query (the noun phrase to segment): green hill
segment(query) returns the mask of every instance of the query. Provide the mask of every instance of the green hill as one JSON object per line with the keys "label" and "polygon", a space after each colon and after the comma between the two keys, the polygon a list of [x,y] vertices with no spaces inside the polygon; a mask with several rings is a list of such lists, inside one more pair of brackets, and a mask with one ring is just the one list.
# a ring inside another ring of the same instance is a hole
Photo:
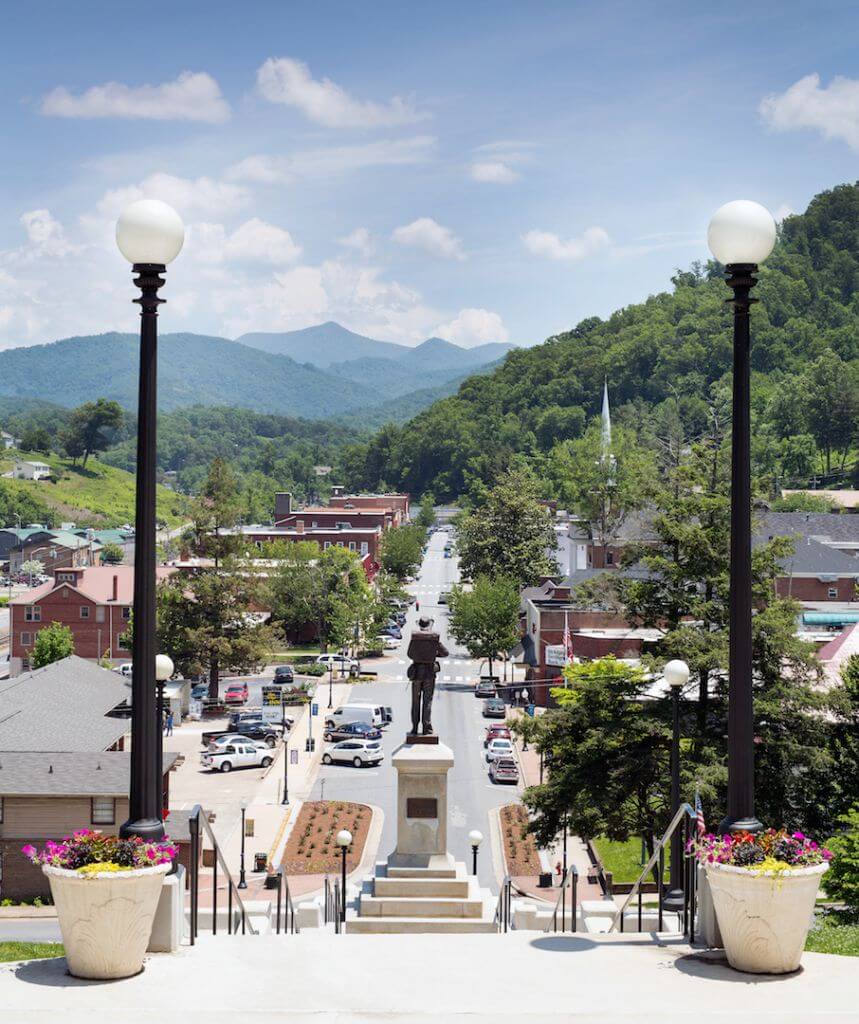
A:
{"label": "green hill", "polygon": [[[599,413],[604,378],[608,380],[615,421],[638,433],[654,432],[669,414],[678,418],[687,437],[706,430],[709,397],[730,379],[732,348],[728,294],[720,266],[711,261],[674,274],[671,289],[618,311],[606,320],[593,317],[535,347],[514,349],[492,374],[467,378],[455,395],[437,402],[401,426],[386,426],[369,444],[352,447],[348,459],[351,486],[376,487],[382,483],[418,494],[428,490],[445,499],[461,495],[490,482],[519,454],[538,464],[542,452],[581,434],[589,418]],[[843,185],[815,197],[804,214],[785,219],[775,250],[762,269],[753,312],[753,405],[756,469],[785,477],[852,464],[859,416],[859,185]]]}

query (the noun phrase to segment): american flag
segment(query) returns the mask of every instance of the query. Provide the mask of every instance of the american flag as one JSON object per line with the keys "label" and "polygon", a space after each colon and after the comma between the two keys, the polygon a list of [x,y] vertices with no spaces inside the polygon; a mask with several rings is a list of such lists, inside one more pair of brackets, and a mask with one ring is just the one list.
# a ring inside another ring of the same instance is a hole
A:
{"label": "american flag", "polygon": [[699,840],[707,833],[703,809],[698,788],[696,785],[695,796],[695,807],[696,835]]}

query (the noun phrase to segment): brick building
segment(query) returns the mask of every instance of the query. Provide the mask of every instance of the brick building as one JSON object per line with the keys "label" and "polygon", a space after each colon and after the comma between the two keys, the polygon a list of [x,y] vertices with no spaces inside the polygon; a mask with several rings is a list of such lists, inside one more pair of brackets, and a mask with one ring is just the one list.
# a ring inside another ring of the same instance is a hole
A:
{"label": "brick building", "polygon": [[[39,630],[52,622],[60,622],[70,628],[74,636],[75,652],[79,657],[94,660],[104,656],[117,661],[130,660],[130,652],[123,645],[122,636],[127,631],[133,600],[134,566],[119,565],[115,566],[69,567],[55,570],[51,581],[17,596],[10,603],[10,674],[14,676],[28,669],[35,638]],[[171,567],[157,567],[156,575],[159,581],[176,570]]]}
{"label": "brick building", "polygon": [[69,531],[41,529],[25,531],[27,535],[10,547],[8,554],[10,571],[19,572],[24,563],[35,560],[41,562],[48,573],[57,568],[81,567],[99,564],[102,545],[93,538],[79,536]]}

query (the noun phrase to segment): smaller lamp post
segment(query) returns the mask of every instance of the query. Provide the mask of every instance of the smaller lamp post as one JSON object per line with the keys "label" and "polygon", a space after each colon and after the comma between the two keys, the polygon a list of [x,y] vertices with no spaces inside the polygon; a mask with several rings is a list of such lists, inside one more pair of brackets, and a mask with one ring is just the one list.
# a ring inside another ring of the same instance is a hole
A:
{"label": "smaller lamp post", "polygon": [[[526,711],[526,715],[529,699],[529,691],[526,689],[522,689],[522,699],[525,705]],[[523,752],[528,751],[528,745],[527,743],[528,737],[527,729],[523,734]]]}
{"label": "smaller lamp post", "polygon": [[163,742],[165,725],[164,720],[164,685],[174,674],[174,663],[170,657],[160,653],[155,659],[155,678],[157,689],[157,703],[156,707],[157,723],[157,739],[158,755],[155,776],[155,783],[158,802],[157,806],[163,810]]}
{"label": "smaller lamp post", "polygon": [[[671,689],[672,701],[672,739],[671,748],[670,817],[675,814],[680,803],[680,698],[683,688],[688,681],[690,674],[689,666],[683,660],[671,660],[663,667],[663,677]],[[681,828],[676,827],[671,838],[669,888],[662,901],[663,910],[674,912],[681,912],[684,904],[684,895],[682,883],[682,864],[683,854]]]}
{"label": "smaller lamp post", "polygon": [[341,922],[345,922],[346,918],[346,870],[347,852],[352,843],[353,837],[350,831],[343,829],[337,833],[336,840],[337,845],[340,847],[342,856],[341,871]]}
{"label": "smaller lamp post", "polygon": [[288,741],[288,725],[285,712],[285,695],[281,689],[282,733],[284,764],[283,773],[283,793],[281,805],[289,805],[288,790],[288,762],[289,758]]}
{"label": "smaller lamp post", "polygon": [[479,847],[483,839],[482,833],[478,830],[471,830],[468,835],[472,850],[472,874],[477,877],[477,863]]}
{"label": "smaller lamp post", "polygon": [[328,709],[333,709],[333,659],[329,661],[329,700]]}
{"label": "smaller lamp post", "polygon": [[241,837],[240,860],[240,875],[237,889],[247,889],[245,862],[246,815],[247,800],[241,800]]}

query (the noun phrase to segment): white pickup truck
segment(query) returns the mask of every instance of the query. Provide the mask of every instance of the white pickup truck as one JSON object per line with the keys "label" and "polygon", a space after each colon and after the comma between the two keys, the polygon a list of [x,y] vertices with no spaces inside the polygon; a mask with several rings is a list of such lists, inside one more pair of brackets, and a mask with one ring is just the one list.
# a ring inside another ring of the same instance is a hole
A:
{"label": "white pickup truck", "polygon": [[201,754],[201,767],[226,773],[238,767],[259,767],[266,768],[272,763],[273,759],[267,747],[256,745],[250,741],[244,742],[237,740],[217,752],[209,751]]}

